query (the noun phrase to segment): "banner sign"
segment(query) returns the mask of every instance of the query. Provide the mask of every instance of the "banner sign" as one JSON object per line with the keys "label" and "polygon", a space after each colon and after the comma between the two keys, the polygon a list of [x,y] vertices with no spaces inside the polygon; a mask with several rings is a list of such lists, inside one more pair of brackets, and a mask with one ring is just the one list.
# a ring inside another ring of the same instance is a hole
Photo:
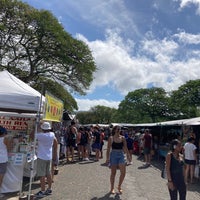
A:
{"label": "banner sign", "polygon": [[62,120],[63,112],[63,102],[60,100],[54,97],[48,93],[46,93],[45,96],[46,100],[45,113],[43,120],[50,121],[60,122]]}
{"label": "banner sign", "polygon": [[9,117],[1,116],[0,119],[0,125],[7,129],[8,130],[27,130],[28,128],[33,126],[33,123],[35,119],[23,117]]}

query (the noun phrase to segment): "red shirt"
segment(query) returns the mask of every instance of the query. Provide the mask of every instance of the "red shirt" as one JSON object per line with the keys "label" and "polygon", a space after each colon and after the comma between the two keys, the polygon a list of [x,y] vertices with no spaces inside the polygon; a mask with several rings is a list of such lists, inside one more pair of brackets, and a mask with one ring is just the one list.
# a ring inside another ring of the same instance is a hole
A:
{"label": "red shirt", "polygon": [[149,134],[145,134],[144,137],[144,147],[147,148],[151,148],[152,136]]}

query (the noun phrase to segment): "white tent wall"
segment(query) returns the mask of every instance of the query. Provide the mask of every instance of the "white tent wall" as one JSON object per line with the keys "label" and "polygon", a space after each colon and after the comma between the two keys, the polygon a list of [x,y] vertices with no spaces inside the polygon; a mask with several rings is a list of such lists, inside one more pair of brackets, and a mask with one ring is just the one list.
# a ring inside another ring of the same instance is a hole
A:
{"label": "white tent wall", "polygon": [[[40,106],[40,102],[41,94],[36,90],[31,87],[7,71],[4,71],[0,72],[0,79],[2,84],[0,86],[0,110],[3,111],[8,111],[17,112],[22,113],[20,112],[33,113],[37,113],[38,109]],[[42,96],[42,105],[41,107],[43,110],[45,102],[45,97]]]}

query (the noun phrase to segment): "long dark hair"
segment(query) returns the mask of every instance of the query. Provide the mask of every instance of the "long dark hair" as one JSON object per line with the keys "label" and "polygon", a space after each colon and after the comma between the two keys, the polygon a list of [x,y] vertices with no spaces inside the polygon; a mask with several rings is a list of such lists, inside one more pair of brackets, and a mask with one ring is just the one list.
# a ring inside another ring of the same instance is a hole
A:
{"label": "long dark hair", "polygon": [[112,135],[113,137],[117,129],[120,129],[120,126],[117,126],[117,125],[113,127],[112,131]]}

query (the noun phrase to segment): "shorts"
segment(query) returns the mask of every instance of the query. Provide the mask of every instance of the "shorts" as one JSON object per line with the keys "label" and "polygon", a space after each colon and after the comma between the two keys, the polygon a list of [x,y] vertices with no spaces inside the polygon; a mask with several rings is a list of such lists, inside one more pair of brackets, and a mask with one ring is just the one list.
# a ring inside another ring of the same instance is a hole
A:
{"label": "shorts", "polygon": [[129,150],[133,150],[133,146],[127,146],[128,151]]}
{"label": "shorts", "polygon": [[68,140],[67,147],[71,147],[75,148],[76,146],[76,140]]}
{"label": "shorts", "polygon": [[144,148],[143,152],[146,156],[147,155],[151,153],[151,148],[145,147]]}
{"label": "shorts", "polygon": [[78,144],[77,145],[86,147],[87,145],[87,143],[85,142],[81,142]]}
{"label": "shorts", "polygon": [[185,163],[189,165],[196,165],[196,160],[189,160],[185,159]]}
{"label": "shorts", "polygon": [[101,144],[99,143],[93,143],[92,145],[92,149],[93,149],[96,150],[94,149],[100,150],[101,146]]}
{"label": "shorts", "polygon": [[47,176],[51,174],[51,170],[52,162],[51,160],[43,160],[39,158],[37,160],[37,176],[40,177]]}
{"label": "shorts", "polygon": [[0,163],[0,174],[3,175],[6,173],[7,166],[7,162],[5,163]]}
{"label": "shorts", "polygon": [[125,156],[123,151],[121,150],[112,150],[110,154],[110,166],[122,164],[125,164]]}

